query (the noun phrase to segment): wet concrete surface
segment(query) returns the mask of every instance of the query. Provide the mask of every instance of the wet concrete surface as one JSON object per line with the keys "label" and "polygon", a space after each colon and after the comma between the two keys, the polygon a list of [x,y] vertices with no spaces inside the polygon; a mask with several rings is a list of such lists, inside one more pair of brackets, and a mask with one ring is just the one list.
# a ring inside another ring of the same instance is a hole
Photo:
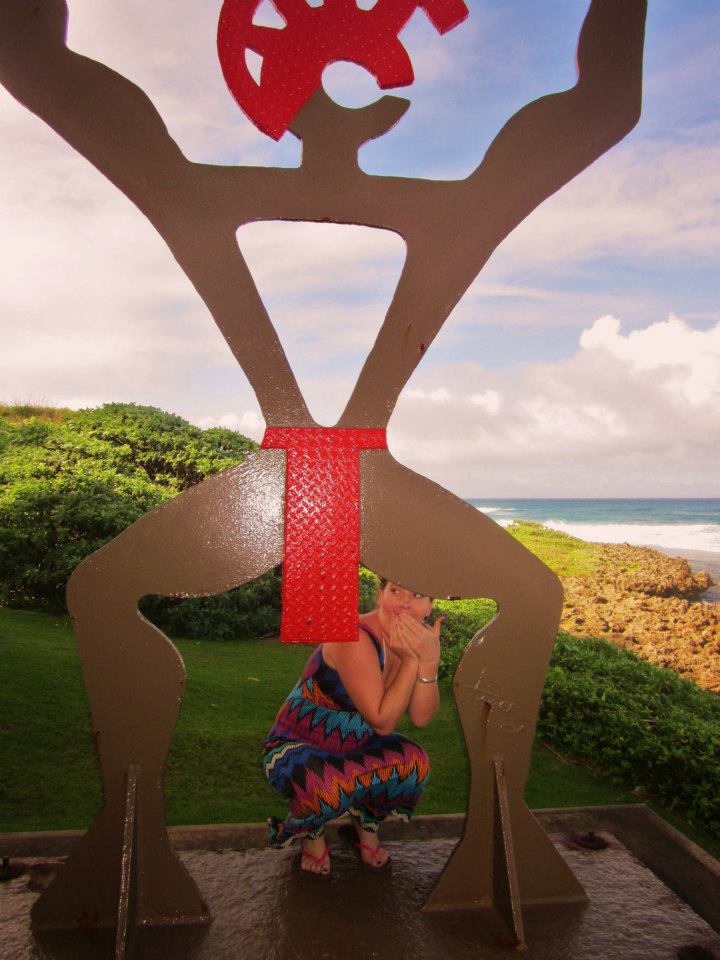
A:
{"label": "wet concrete surface", "polygon": [[[419,911],[455,844],[451,839],[386,843],[394,860],[390,872],[374,873],[361,868],[353,852],[334,842],[330,881],[314,880],[298,873],[298,852],[267,850],[187,851],[180,853],[216,918],[210,927],[140,931],[130,953],[135,960],[361,960],[471,960],[506,960],[517,952],[498,944],[499,929],[475,914],[426,915]],[[720,936],[611,835],[609,848],[597,851],[584,850],[569,842],[566,834],[552,837],[587,891],[591,902],[584,908],[539,910],[525,913],[528,955],[533,960],[673,960],[683,946],[694,945],[720,960]],[[36,896],[25,874],[0,886],[0,959],[5,960],[110,960],[113,956],[113,935],[109,930],[34,936],[29,929],[29,910]],[[43,882],[43,875],[35,871],[33,885]],[[34,859],[17,861],[32,865]]]}

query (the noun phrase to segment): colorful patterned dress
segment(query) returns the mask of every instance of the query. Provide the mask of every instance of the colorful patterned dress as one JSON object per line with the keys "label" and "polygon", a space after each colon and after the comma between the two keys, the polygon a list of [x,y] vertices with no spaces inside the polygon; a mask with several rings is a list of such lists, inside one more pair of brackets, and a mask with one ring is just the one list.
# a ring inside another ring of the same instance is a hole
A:
{"label": "colorful patterned dress", "polygon": [[[300,679],[283,704],[265,741],[262,762],[267,780],[290,804],[289,816],[283,821],[275,817],[268,820],[270,846],[285,847],[300,837],[319,837],[326,822],[347,812],[360,819],[364,830],[377,830],[383,819],[392,812],[407,820],[413,812],[429,778],[428,756],[421,747],[399,734],[380,735],[364,720],[350,699],[337,671],[324,662],[321,645],[313,652]],[[384,653],[379,642],[365,624],[359,624],[376,645],[381,669],[384,664]]]}

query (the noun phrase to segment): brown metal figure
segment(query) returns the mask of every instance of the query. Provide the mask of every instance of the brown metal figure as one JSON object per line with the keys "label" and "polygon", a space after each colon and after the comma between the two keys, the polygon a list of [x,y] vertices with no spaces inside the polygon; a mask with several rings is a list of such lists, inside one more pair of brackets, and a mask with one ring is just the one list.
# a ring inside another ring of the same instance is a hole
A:
{"label": "brown metal figure", "polygon": [[[295,169],[209,166],[187,161],[145,94],[125,78],[65,47],[67,12],[64,0],[0,0],[0,80],[15,98],[43,119],[122,190],[152,222],[202,297],[254,389],[268,427],[316,427],[235,240],[238,227],[253,220],[286,220],[356,224],[393,230],[407,242],[407,260],[382,327],[337,427],[385,428],[404,386],[445,320],[503,238],[537,206],[627,134],[639,120],[645,0],[592,0],[578,44],[579,81],[572,89],[531,102],[508,121],[470,177],[452,182],[367,175],[358,168],[357,151],[363,143],[386,132],[405,112],[408,102],[389,95],[358,111],[339,107],[320,89],[290,127],[302,141],[302,165]],[[138,613],[138,600],[147,594],[208,596],[248,582],[282,561],[285,456],[282,450],[261,450],[241,465],[213,477],[143,517],[79,567],[69,580],[68,597],[93,716],[104,786],[104,807],[56,882],[38,901],[33,917],[38,926],[68,927],[88,919],[110,925],[117,922],[122,855],[135,824],[136,922],[153,924],[208,922],[208,910],[167,842],[161,784],[164,764],[183,694],[185,669],[172,643]],[[466,831],[426,905],[429,910],[498,908],[522,940],[521,906],[583,900],[584,892],[523,802],[538,705],[561,611],[562,593],[557,577],[493,521],[380,450],[361,451],[361,558],[366,566],[425,595],[494,598],[499,614],[470,644],[455,677],[455,693],[471,764],[471,786]]]}

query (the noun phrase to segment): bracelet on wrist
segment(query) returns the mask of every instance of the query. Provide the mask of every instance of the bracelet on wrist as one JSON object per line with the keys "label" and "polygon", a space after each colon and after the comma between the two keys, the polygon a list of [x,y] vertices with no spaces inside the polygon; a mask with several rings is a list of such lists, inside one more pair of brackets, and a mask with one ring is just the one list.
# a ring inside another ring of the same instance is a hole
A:
{"label": "bracelet on wrist", "polygon": [[438,683],[438,677],[437,673],[434,677],[428,678],[423,677],[419,675],[416,678],[416,682],[428,684]]}

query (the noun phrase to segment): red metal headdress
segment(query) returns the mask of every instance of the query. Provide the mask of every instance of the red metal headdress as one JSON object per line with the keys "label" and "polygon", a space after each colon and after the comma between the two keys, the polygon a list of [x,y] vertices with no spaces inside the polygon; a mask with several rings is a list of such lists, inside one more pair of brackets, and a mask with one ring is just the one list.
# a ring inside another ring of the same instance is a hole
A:
{"label": "red metal headdress", "polygon": [[[437,30],[443,35],[466,18],[469,10],[463,0],[380,0],[369,10],[360,9],[354,0],[325,0],[321,6],[313,7],[305,0],[272,0],[273,5],[286,23],[284,28],[265,27],[253,23],[253,18],[262,0],[225,0],[220,15],[218,29],[218,52],[226,83],[241,108],[258,128],[276,140],[287,130],[293,119],[319,87],[325,67],[336,61],[349,61],[365,68],[375,77],[381,89],[410,85],[414,79],[412,64],[398,35],[417,8],[423,9]],[[260,84],[256,82],[248,68],[245,56],[247,49],[262,57]]]}

